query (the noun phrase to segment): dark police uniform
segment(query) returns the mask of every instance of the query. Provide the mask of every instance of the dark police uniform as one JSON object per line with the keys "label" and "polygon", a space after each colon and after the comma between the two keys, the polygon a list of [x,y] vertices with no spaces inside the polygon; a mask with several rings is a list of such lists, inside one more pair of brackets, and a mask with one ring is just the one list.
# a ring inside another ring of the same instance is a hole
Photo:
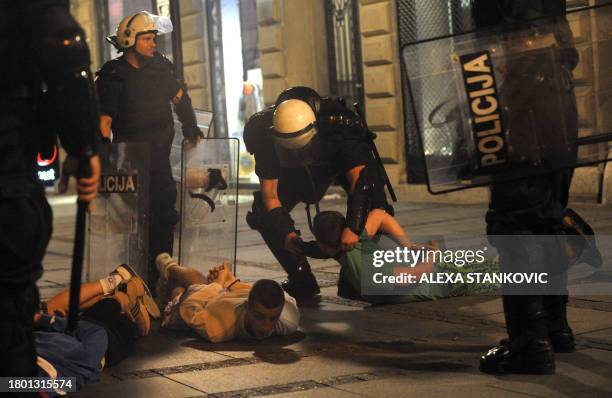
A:
{"label": "dark police uniform", "polygon": [[[492,350],[481,359],[481,370],[494,373],[518,372],[533,373],[554,373],[554,351],[573,351],[573,336],[566,319],[567,295],[558,293],[567,289],[567,270],[568,262],[561,239],[554,238],[563,235],[562,218],[567,205],[573,170],[564,170],[512,182],[492,184],[490,203],[486,218],[489,241],[499,250],[503,272],[553,272],[555,294],[543,295],[530,291],[522,295],[504,295],[503,304],[509,338],[503,345]],[[501,101],[519,110],[523,101],[540,117],[533,121],[540,138],[544,137],[548,140],[557,140],[563,124],[568,131],[577,133],[577,116],[570,71],[577,65],[578,55],[572,45],[572,34],[565,20],[565,0],[512,1],[506,0],[476,0],[474,6],[474,20],[479,28],[547,16],[557,16],[563,28],[553,33],[556,41],[566,45],[559,58],[561,62],[554,65],[544,62],[535,62],[527,56],[509,63],[509,74],[515,70],[515,79],[500,86]],[[552,68],[565,77],[566,92],[560,94],[566,112],[562,115],[553,114],[548,108],[553,95],[559,95],[541,76],[551,76]],[[533,124],[528,125],[529,119],[524,112],[516,111],[506,119],[514,134],[532,134]],[[514,87],[521,87],[528,98],[511,97]],[[552,21],[548,18],[539,22],[530,22],[535,30],[543,28],[539,24]],[[507,238],[498,235],[528,235],[523,238]]]}
{"label": "dark police uniform", "polygon": [[69,13],[69,2],[56,0],[21,2],[1,0],[0,5],[0,53],[3,59],[0,74],[0,259],[0,354],[0,375],[5,376],[36,376],[35,356],[32,331],[33,314],[38,303],[38,291],[35,283],[42,273],[42,260],[52,231],[52,214],[36,172],[36,156],[39,149],[54,138],[55,132],[59,133],[62,144],[69,154],[76,157],[89,156],[95,153],[98,119],[92,80],[89,70],[90,61],[84,33]]}
{"label": "dark police uniform", "polygon": [[[276,146],[270,130],[273,123],[274,106],[253,115],[246,124],[244,131],[244,138],[248,151],[254,155],[256,164],[256,173],[260,179],[278,180],[277,194],[284,209],[291,211],[299,202],[313,204],[320,201],[331,184],[335,181],[339,182],[348,193],[351,187],[345,175],[350,170],[361,165],[365,166],[364,174],[374,188],[370,194],[372,199],[366,212],[371,208],[379,207],[392,210],[386,201],[380,169],[373,156],[371,144],[367,139],[367,132],[357,114],[346,107],[343,100],[325,98],[320,100],[320,109],[316,112],[318,132],[303,152],[308,152],[306,165],[294,159],[305,156],[295,156],[295,152]],[[266,210],[260,192],[254,192],[255,199],[252,212],[247,215],[247,221],[252,228],[259,230],[267,245],[288,274],[288,282],[298,283],[309,293],[318,293],[319,289],[304,255],[296,256],[284,248],[284,238],[289,231],[280,229],[266,215]]]}
{"label": "dark police uniform", "polygon": [[159,276],[154,262],[157,255],[163,252],[173,253],[173,229],[178,220],[178,215],[174,207],[177,191],[172,175],[169,157],[174,135],[174,129],[171,102],[181,88],[184,92],[183,99],[190,106],[182,112],[176,111],[182,124],[184,138],[192,139],[200,134],[186,89],[174,78],[172,62],[157,52],[154,57],[139,68],[135,68],[122,56],[105,63],[97,75],[96,84],[99,93],[101,113],[106,114],[112,118],[113,142],[139,142],[148,143],[150,148],[150,191],[151,195],[149,211],[151,218],[149,232],[149,283],[154,284]]}

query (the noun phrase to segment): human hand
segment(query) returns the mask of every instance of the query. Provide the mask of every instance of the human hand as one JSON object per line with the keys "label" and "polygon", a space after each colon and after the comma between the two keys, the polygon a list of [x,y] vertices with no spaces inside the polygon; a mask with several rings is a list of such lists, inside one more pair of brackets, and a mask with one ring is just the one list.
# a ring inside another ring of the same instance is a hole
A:
{"label": "human hand", "polygon": [[354,233],[350,228],[344,228],[341,238],[341,249],[347,252],[355,248],[357,244],[359,241],[359,236]]}
{"label": "human hand", "polygon": [[77,175],[79,167],[79,163],[80,159],[74,156],[69,155],[66,159],[63,165],[63,170],[58,189],[60,193],[65,193],[67,189],[70,176],[74,176],[78,178],[77,181],[77,192],[79,201],[88,204],[88,211],[92,212],[94,208],[92,203],[97,194],[100,177],[100,173],[101,169],[99,155],[94,155],[89,158],[89,176],[78,177]]}
{"label": "human hand", "polygon": [[297,233],[298,232],[289,232],[291,233],[287,234],[284,240],[284,245],[287,250],[292,253],[296,255],[301,255],[303,254],[301,249],[300,248],[301,243],[303,243],[302,239],[301,238]]}

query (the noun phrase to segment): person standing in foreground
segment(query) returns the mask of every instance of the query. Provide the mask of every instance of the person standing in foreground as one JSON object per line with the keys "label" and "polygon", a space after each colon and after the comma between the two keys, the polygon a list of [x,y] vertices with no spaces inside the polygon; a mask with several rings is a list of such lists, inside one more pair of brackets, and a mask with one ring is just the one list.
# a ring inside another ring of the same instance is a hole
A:
{"label": "person standing in foreground", "polygon": [[[503,304],[508,337],[481,357],[480,371],[497,374],[512,373],[549,374],[556,372],[554,352],[570,352],[574,350],[574,337],[566,319],[568,261],[563,245],[563,217],[567,205],[573,170],[563,170],[536,177],[529,177],[508,183],[492,184],[490,203],[486,218],[489,240],[499,251],[503,272],[542,272],[543,268],[553,272],[557,281],[554,291],[534,291],[529,289],[524,293],[504,289]],[[540,36],[534,36],[533,48],[545,48],[536,41],[540,37],[551,35],[559,46],[559,62],[548,62],[528,53],[508,62],[508,75],[513,75],[514,79],[507,79],[500,88],[501,101],[514,110],[505,121],[514,135],[538,134],[538,137],[554,140],[563,132],[563,127],[577,134],[577,114],[571,79],[573,70],[578,62],[578,55],[572,44],[572,34],[565,18],[566,0],[509,1],[505,0],[477,0],[474,4],[474,17],[477,27],[500,26],[518,22],[530,26],[533,32],[538,32]],[[554,95],[559,95],[567,111],[562,116],[548,111]],[[563,76],[565,91],[560,94],[551,82],[553,74]],[[512,87],[523,87],[525,97],[520,101],[509,93],[517,93]],[[535,121],[525,116],[530,109],[537,117]],[[548,31],[551,21],[555,22],[555,32]]]}
{"label": "person standing in foreground", "polygon": [[77,189],[80,202],[90,203],[96,196],[100,167],[96,150],[98,115],[94,88],[90,68],[89,52],[83,31],[69,13],[69,1],[42,0],[25,2],[0,1],[0,52],[4,61],[0,75],[0,256],[3,260],[0,269],[0,356],[0,376],[37,376],[36,357],[33,334],[33,319],[38,300],[36,282],[42,274],[42,260],[52,231],[52,214],[36,172],[36,156],[41,146],[54,140],[56,132],[68,154],[64,169],[74,175],[81,164],[88,163],[90,175],[78,178]]}
{"label": "person standing in foreground", "polygon": [[193,144],[204,135],[197,126],[194,112],[186,88],[174,76],[172,63],[156,50],[157,35],[170,32],[172,28],[169,20],[143,11],[124,18],[118,25],[116,35],[107,38],[123,55],[104,64],[97,74],[96,84],[99,92],[101,109],[100,130],[104,138],[116,142],[142,142],[149,145],[150,155],[150,178],[151,184],[149,212],[151,216],[149,227],[149,255],[148,284],[154,287],[158,276],[154,258],[160,253],[173,251],[174,226],[178,221],[178,215],[174,207],[177,193],[171,170],[169,157],[174,135],[174,125],[171,103],[180,120],[184,137]]}

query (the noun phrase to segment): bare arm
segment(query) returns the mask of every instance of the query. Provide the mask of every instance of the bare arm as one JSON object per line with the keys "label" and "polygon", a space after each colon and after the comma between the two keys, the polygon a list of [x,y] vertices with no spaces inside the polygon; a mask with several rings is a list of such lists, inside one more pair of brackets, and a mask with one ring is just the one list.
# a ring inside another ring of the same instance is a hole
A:
{"label": "bare arm", "polygon": [[[359,236],[352,231],[349,227],[345,227],[342,233],[341,238],[341,246],[344,251],[349,251],[356,247],[359,240]],[[364,165],[360,165],[352,168],[346,173],[346,177],[350,184],[350,193],[351,195],[354,191],[361,172],[365,167]]]}
{"label": "bare arm", "polygon": [[354,193],[355,186],[359,178],[361,172],[365,167],[364,165],[360,165],[355,167],[351,169],[346,173],[346,177],[349,182],[351,187],[350,189],[350,193]]}
{"label": "bare arm", "polygon": [[379,233],[384,233],[390,235],[392,239],[402,246],[408,247],[412,246],[412,242],[406,234],[404,230],[398,222],[390,215],[383,210],[379,209],[373,209],[368,213],[368,217],[365,226],[365,228],[369,236],[373,236]]}
{"label": "bare arm", "polygon": [[177,105],[180,103],[183,96],[184,95],[184,91],[181,89],[179,89],[175,96],[172,99],[173,104]]}
{"label": "bare arm", "polygon": [[282,206],[277,192],[278,184],[278,179],[269,180],[267,179],[261,179],[261,187],[262,197],[266,210],[269,211]]}

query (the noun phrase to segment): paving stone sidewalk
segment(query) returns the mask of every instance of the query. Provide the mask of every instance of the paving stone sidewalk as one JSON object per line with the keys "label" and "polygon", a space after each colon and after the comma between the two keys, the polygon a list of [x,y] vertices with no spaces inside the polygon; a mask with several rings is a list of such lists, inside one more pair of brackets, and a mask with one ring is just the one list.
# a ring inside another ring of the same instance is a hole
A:
{"label": "paving stone sidewalk", "polygon": [[[99,383],[88,386],[75,396],[82,397],[235,397],[258,396],[321,397],[612,397],[612,296],[588,296],[572,297],[568,315],[577,337],[577,352],[557,355],[557,374],[553,376],[537,376],[520,375],[497,377],[481,374],[478,370],[478,357],[505,335],[501,299],[494,297],[463,297],[427,302],[374,307],[362,302],[347,300],[335,296],[338,267],[333,261],[313,261],[313,268],[322,288],[323,300],[317,308],[302,308],[302,324],[299,332],[292,336],[255,343],[235,342],[212,345],[192,335],[178,334],[154,327],[152,335],[137,342],[133,356],[116,367],[105,370]],[[483,235],[485,206],[436,205],[403,203],[396,206],[398,218],[409,234],[462,236]],[[55,198],[55,230],[45,261],[46,271],[39,284],[44,298],[67,286],[74,225],[74,207]],[[238,273],[242,280],[255,280],[264,276],[281,281],[284,274],[258,236],[245,225],[243,217],[250,206],[242,205],[239,214]],[[593,205],[576,205],[577,209],[599,234],[612,234],[612,208]],[[341,199],[324,202],[323,208],[344,211]],[[303,211],[299,209],[293,212],[298,224],[307,229]],[[612,253],[604,253],[605,258],[612,258]]]}

